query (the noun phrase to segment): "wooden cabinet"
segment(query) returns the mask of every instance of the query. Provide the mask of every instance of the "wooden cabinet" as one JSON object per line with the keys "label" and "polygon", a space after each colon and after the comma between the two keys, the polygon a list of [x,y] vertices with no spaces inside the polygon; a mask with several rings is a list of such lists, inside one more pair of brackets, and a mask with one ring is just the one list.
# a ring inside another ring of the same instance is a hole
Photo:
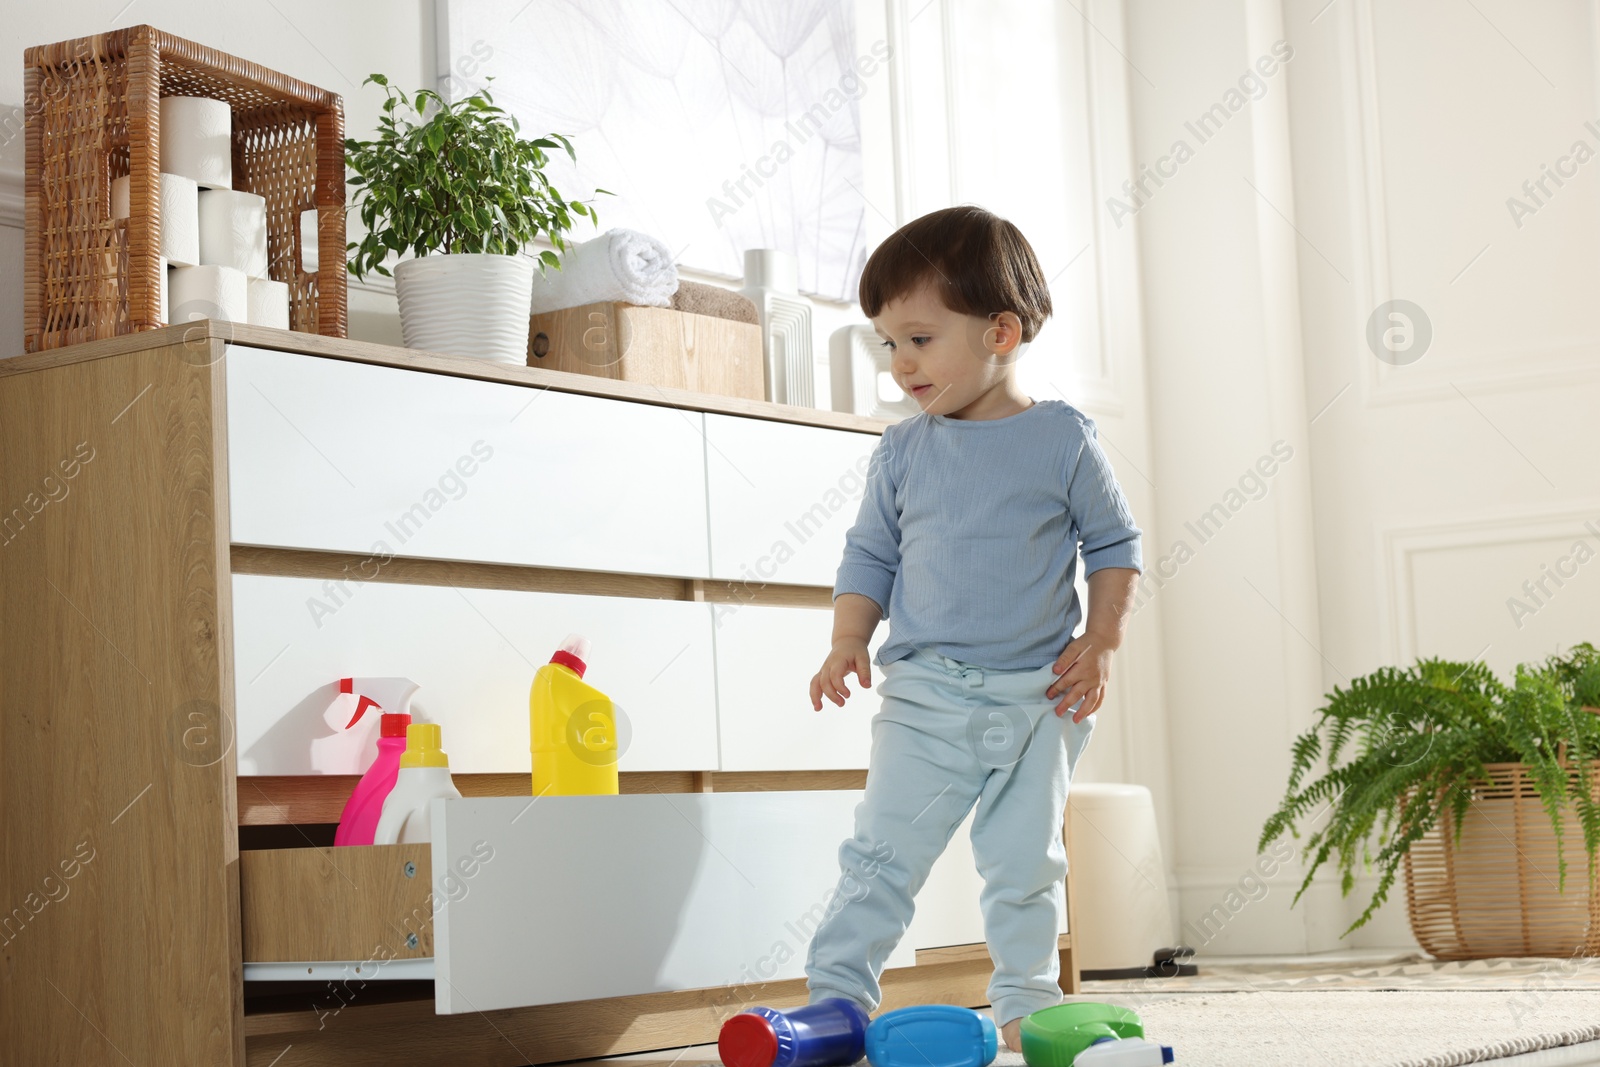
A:
{"label": "wooden cabinet", "polygon": [[881,438],[875,434],[855,433],[716,414],[706,414],[708,508],[713,534],[711,541],[711,576],[757,584],[769,582],[833,587],[848,530],[857,517],[871,454]]}
{"label": "wooden cabinet", "polygon": [[[839,877],[837,846],[849,833],[860,790],[801,790],[748,793],[575,797],[466,799],[435,802],[434,869],[458,868],[463,885],[436,914],[436,998],[441,1014],[803,978],[810,935],[828,912]],[[914,966],[914,943],[903,939],[888,959],[891,966]],[[569,879],[550,878],[551,870],[574,872]],[[531,965],[539,960],[561,960],[561,966]]]}
{"label": "wooden cabinet", "polygon": [[[765,927],[827,893],[867,765],[876,694],[860,689],[847,707],[812,711],[807,686],[829,644],[833,571],[860,492],[840,481],[875,445],[884,423],[853,416],[232,324],[198,322],[0,360],[0,496],[8,512],[0,568],[0,898],[16,906],[0,939],[0,1029],[10,1063],[115,1062],[293,1066],[403,1060],[417,1067],[472,1062],[508,1067],[713,1042],[721,1020],[755,996],[777,1008],[805,1003],[794,957],[766,976],[727,970]],[[362,766],[325,715],[336,678],[405,675],[421,683],[415,709],[440,724],[463,801],[437,802],[432,847],[321,848]],[[569,630],[592,638],[592,680],[616,699],[631,732],[621,762],[621,795],[530,813],[526,715],[530,677]],[[970,850],[958,830],[883,981],[883,1010],[936,1001],[984,1005],[991,964],[978,927]],[[831,514],[780,573],[748,581],[741,568],[765,538],[822,499]],[[623,937],[589,960],[584,928],[561,915],[560,900],[615,900]],[[449,967],[444,1001],[393,978],[431,980]],[[505,845],[491,864],[469,853],[492,830]],[[1069,935],[1062,939],[1063,985],[1076,992]],[[731,859],[758,868],[748,886],[721,867]],[[267,981],[298,980],[287,1000],[269,1000]]]}
{"label": "wooden cabinet", "polygon": [[[954,832],[944,852],[935,863],[923,888],[916,898],[916,911],[905,935],[919,950],[984,942],[985,934],[979,899],[984,883],[978,872],[970,841],[970,834],[976,806]],[[1063,909],[1058,918],[1057,931],[1063,936],[1069,932],[1067,911]]]}
{"label": "wooden cabinet", "polygon": [[348,552],[379,560],[389,555],[704,577],[708,554],[702,413],[543,389],[230,345],[226,357],[232,538],[235,543]]}
{"label": "wooden cabinet", "polygon": [[926,949],[983,942],[985,938],[979,898],[984,883],[978,874],[970,842],[970,833],[976,806],[954,832],[944,852],[935,862],[926,882],[916,898],[916,910],[904,936],[920,949]]}
{"label": "wooden cabinet", "polygon": [[[848,681],[851,694],[842,709],[824,697],[821,711],[813,710],[808,687],[831,646],[832,611],[825,608],[752,605],[722,605],[715,622],[716,676],[719,711],[720,768],[726,771],[813,770],[868,767],[871,744],[870,720],[880,706],[875,690],[862,688],[852,674]],[[874,656],[888,633],[881,624],[868,649]]]}
{"label": "wooden cabinet", "polygon": [[345,732],[348,716],[328,716],[339,678],[405,676],[421,685],[412,702],[419,721],[439,722],[453,774],[529,773],[529,691],[533,676],[569,632],[583,633],[593,642],[587,680],[610,696],[619,712],[619,767],[630,771],[709,770],[717,767],[716,709],[713,685],[710,603],[371,582],[334,582],[283,576],[235,575],[233,579],[239,774],[246,775],[360,774],[372,750],[376,715]]}

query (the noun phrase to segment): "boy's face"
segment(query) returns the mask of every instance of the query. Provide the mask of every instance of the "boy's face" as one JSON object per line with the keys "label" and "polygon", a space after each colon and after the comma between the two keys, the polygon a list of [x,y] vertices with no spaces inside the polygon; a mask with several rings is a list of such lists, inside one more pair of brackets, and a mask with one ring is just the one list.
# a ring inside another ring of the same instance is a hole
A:
{"label": "boy's face", "polygon": [[973,402],[1007,390],[1020,340],[1020,324],[1014,314],[1006,312],[990,320],[949,310],[931,284],[925,284],[906,295],[886,303],[871,323],[892,354],[891,373],[903,391],[916,400],[925,413],[961,418],[980,415]]}

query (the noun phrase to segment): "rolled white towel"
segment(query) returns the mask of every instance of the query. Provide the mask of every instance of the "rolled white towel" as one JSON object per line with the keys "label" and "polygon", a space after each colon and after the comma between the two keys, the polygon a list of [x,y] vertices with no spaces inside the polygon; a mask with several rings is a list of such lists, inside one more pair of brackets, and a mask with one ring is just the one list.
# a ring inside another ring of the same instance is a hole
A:
{"label": "rolled white towel", "polygon": [[667,307],[678,287],[678,275],[669,250],[661,241],[639,231],[617,228],[571,248],[562,256],[560,269],[546,267],[543,277],[535,275],[530,313],[536,314],[602,302],[616,302]]}

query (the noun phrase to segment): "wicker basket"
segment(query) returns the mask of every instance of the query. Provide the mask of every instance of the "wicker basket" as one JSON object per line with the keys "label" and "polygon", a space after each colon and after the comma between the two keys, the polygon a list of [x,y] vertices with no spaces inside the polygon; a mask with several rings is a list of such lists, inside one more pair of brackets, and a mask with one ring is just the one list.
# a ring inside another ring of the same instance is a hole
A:
{"label": "wicker basket", "polygon": [[[141,24],[72,41],[30,48],[25,51],[26,173],[24,309],[26,348],[33,351],[155,328],[159,323],[159,98],[165,95],[197,95],[226,100],[233,110],[233,186],[263,196],[267,202],[269,277],[289,284],[291,329],[342,337],[346,332],[344,145],[342,101],[338,95]],[[318,211],[317,273],[303,270],[298,215],[313,208]],[[110,182],[130,174],[130,218],[110,218]]]}
{"label": "wicker basket", "polygon": [[[1563,851],[1568,864],[1565,892],[1559,892],[1554,829],[1523,763],[1486,764],[1490,780],[1476,791],[1457,841],[1450,813],[1410,848],[1404,860],[1408,914],[1413,934],[1424,949],[1442,961],[1496,957],[1600,955],[1600,885],[1586,881],[1587,863],[1581,831],[1570,803],[1562,813]],[[1591,786],[1600,791],[1600,760],[1591,764]],[[1570,777],[1571,789],[1579,789],[1576,769]]]}

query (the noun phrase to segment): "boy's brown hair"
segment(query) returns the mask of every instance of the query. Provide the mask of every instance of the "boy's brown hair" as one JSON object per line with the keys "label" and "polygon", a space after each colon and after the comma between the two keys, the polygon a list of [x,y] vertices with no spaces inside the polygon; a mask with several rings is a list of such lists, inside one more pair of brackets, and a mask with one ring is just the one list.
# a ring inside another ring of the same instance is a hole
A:
{"label": "boy's brown hair", "polygon": [[876,317],[887,303],[907,295],[929,280],[933,282],[944,304],[954,312],[986,318],[997,312],[1013,311],[1021,321],[1022,341],[1031,342],[1052,311],[1048,284],[1029,244],[1015,225],[975,205],[963,205],[931,212],[900,228],[875,249],[864,267],[859,286],[859,303],[868,318]]}

